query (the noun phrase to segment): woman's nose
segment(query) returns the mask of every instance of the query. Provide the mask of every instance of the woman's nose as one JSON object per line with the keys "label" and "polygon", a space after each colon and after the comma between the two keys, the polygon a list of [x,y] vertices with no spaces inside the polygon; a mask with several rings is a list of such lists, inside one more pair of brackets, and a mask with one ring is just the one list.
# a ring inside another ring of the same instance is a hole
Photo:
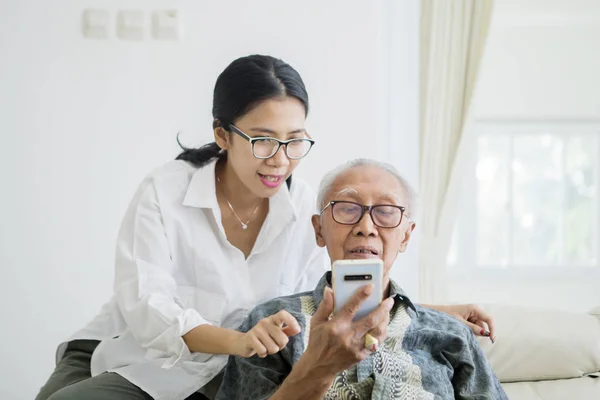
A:
{"label": "woman's nose", "polygon": [[289,160],[286,154],[285,153],[285,149],[283,144],[274,155],[270,158],[268,160],[272,162],[274,166],[278,167],[282,166],[286,166],[289,164]]}

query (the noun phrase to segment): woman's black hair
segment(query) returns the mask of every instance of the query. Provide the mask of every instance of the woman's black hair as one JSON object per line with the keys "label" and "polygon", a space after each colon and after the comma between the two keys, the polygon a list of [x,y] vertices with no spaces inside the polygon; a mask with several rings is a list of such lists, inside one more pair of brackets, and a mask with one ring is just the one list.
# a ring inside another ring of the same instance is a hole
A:
{"label": "woman's black hair", "polygon": [[[227,131],[231,130],[229,126],[261,102],[265,100],[287,96],[297,98],[304,106],[307,115],[309,108],[308,95],[304,84],[298,72],[288,64],[281,60],[270,56],[262,55],[251,55],[234,60],[218,77],[215,85],[213,99],[213,129],[220,126]],[[177,140],[183,151],[176,159],[187,161],[198,167],[202,167],[215,159],[226,157],[226,152],[221,150],[214,141],[198,148],[186,148]]]}

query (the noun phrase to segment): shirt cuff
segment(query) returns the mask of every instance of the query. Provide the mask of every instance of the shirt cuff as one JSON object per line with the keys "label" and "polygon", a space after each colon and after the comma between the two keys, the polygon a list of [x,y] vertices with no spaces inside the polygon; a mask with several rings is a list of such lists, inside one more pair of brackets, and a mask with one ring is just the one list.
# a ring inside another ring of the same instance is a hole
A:
{"label": "shirt cuff", "polygon": [[[183,361],[187,361],[192,359],[192,355],[182,336],[198,326],[205,324],[211,324],[201,316],[195,309],[186,309],[177,317],[177,321],[157,338],[154,343],[149,349],[147,355],[150,358],[161,357],[169,357],[163,364],[161,368],[169,369]],[[167,351],[153,350],[157,348],[165,349]]]}

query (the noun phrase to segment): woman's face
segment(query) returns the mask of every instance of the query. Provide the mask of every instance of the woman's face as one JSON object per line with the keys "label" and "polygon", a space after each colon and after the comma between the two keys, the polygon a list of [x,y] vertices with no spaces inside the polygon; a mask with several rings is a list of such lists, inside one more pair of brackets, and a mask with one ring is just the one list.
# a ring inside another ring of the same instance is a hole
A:
{"label": "woman's face", "polygon": [[[299,160],[292,160],[287,157],[282,145],[273,157],[266,159],[258,159],[253,155],[251,144],[245,139],[234,132],[224,134],[222,129],[221,134],[217,134],[217,143],[228,152],[227,162],[239,180],[249,189],[251,193],[260,198],[272,197],[278,191],[299,164]],[[262,102],[233,123],[236,127],[250,137],[271,137],[282,140],[287,140],[295,138],[305,138],[305,108],[300,101],[292,97],[286,97],[279,99],[270,99]]]}

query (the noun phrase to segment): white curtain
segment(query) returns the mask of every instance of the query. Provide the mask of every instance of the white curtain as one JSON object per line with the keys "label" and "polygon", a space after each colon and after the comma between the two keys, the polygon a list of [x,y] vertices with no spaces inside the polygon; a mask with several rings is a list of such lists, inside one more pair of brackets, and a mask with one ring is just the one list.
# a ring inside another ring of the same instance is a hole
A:
{"label": "white curtain", "polygon": [[445,284],[446,260],[454,219],[444,214],[453,213],[447,207],[449,188],[459,146],[467,124],[469,107],[489,28],[494,0],[421,0],[420,137],[420,191],[421,217],[419,221],[420,241],[419,268],[420,280],[420,301],[435,303],[447,301]]}

